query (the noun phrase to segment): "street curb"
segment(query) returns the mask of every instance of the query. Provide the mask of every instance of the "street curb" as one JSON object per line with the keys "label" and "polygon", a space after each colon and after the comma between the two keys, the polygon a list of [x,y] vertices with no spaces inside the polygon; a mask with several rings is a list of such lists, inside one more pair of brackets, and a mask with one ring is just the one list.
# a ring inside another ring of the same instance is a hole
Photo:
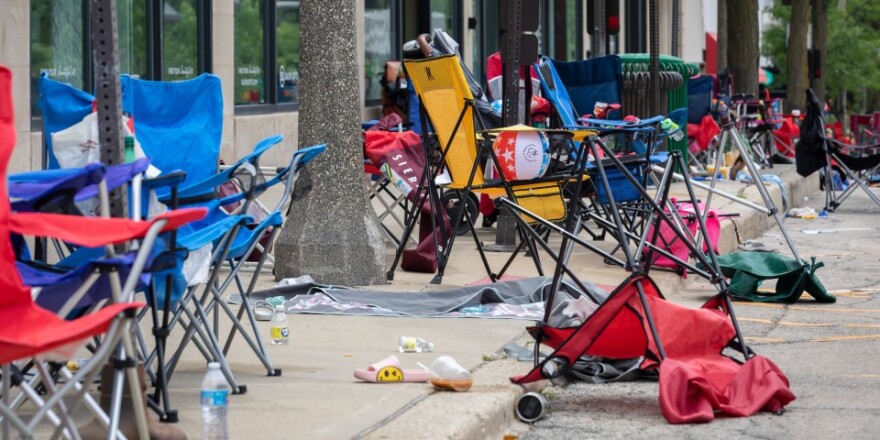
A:
{"label": "street curb", "polygon": [[[499,438],[511,433],[511,428],[516,428],[515,405],[520,395],[532,391],[539,392],[549,385],[549,381],[540,381],[525,385],[515,385],[510,382],[509,377],[525,374],[531,366],[531,362],[521,362],[506,356],[500,351],[489,356],[472,371],[475,386],[463,393],[437,391],[413,401],[411,405],[357,437],[367,439],[404,439],[427,438],[434,439],[479,440],[490,438]],[[524,331],[513,342],[520,345],[530,344],[533,339]]]}

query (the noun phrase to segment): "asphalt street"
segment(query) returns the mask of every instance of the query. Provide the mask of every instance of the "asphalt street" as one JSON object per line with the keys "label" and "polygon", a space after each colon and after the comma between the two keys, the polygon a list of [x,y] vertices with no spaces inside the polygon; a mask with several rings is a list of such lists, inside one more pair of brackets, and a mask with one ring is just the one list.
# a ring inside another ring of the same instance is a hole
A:
{"label": "asphalt street", "polygon": [[[790,305],[737,302],[735,309],[750,346],[776,363],[787,376],[797,397],[781,416],[763,413],[747,418],[717,418],[711,423],[696,425],[669,425],[663,417],[658,402],[657,382],[636,382],[595,385],[575,383],[544,389],[551,405],[548,416],[532,425],[521,425],[518,434],[523,439],[647,438],[706,439],[710,438],[811,439],[877,439],[880,431],[880,262],[880,208],[859,191],[827,218],[806,219],[786,218],[785,224],[803,258],[815,257],[826,265],[816,272],[826,288],[839,298],[835,304],[818,304],[806,295],[798,303]],[[709,296],[706,286],[695,285],[677,292],[664,292],[669,299],[696,307]],[[789,252],[778,229],[773,227],[757,240],[780,252]],[[804,203],[820,212],[824,202],[824,193],[816,193]]]}

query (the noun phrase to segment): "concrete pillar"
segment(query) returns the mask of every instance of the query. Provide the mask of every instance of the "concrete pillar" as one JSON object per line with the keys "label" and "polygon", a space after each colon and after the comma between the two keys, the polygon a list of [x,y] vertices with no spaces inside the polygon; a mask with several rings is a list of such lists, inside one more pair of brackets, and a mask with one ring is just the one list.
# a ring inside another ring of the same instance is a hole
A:
{"label": "concrete pillar", "polygon": [[310,189],[294,200],[291,215],[276,244],[276,278],[283,278],[309,274],[319,282],[349,285],[364,285],[385,283],[384,241],[374,214],[367,201],[362,166],[362,137],[360,129],[360,81],[356,37],[356,0],[304,0],[301,4],[301,67],[299,122],[299,143],[301,147],[323,143],[328,144],[328,150],[309,166]]}

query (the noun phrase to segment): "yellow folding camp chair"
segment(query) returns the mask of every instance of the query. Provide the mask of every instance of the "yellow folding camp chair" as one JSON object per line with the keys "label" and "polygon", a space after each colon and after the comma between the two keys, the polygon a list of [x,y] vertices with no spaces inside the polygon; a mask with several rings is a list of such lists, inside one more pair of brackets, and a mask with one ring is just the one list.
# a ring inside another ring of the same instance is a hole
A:
{"label": "yellow folding camp chair", "polygon": [[[493,138],[503,130],[537,130],[531,127],[521,126],[486,131],[479,115],[475,110],[474,99],[456,55],[444,55],[425,59],[403,61],[407,76],[419,98],[427,167],[421,178],[422,200],[429,200],[432,208],[435,230],[440,207],[438,191],[456,191],[461,201],[469,191],[486,194],[492,197],[504,196],[523,205],[533,214],[549,221],[560,221],[566,217],[567,211],[561,184],[572,177],[556,174],[527,181],[509,181],[504,178],[492,147]],[[456,236],[441,229],[435,239],[438,268],[432,283],[440,283]],[[488,276],[494,281],[501,275],[491,269],[469,213],[467,209],[458,209],[451,224],[458,225],[465,219],[476,244]],[[539,273],[543,275],[538,255],[527,235],[520,230],[521,246],[528,246]],[[418,202],[404,233],[405,237],[412,233],[422,202]],[[390,281],[400,260],[407,238],[404,238],[387,276]],[[486,179],[484,162],[492,164],[498,178]],[[510,256],[501,273],[506,269],[518,253],[519,249]],[[556,134],[568,133],[556,130]]]}

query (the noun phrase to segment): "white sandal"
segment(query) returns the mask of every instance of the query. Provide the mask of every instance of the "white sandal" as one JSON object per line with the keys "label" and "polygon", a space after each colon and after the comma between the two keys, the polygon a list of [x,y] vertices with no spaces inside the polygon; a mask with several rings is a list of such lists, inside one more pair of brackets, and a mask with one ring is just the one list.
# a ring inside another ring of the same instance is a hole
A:
{"label": "white sandal", "polygon": [[254,314],[257,321],[270,321],[274,313],[274,309],[268,302],[264,301],[257,301],[254,305]]}

